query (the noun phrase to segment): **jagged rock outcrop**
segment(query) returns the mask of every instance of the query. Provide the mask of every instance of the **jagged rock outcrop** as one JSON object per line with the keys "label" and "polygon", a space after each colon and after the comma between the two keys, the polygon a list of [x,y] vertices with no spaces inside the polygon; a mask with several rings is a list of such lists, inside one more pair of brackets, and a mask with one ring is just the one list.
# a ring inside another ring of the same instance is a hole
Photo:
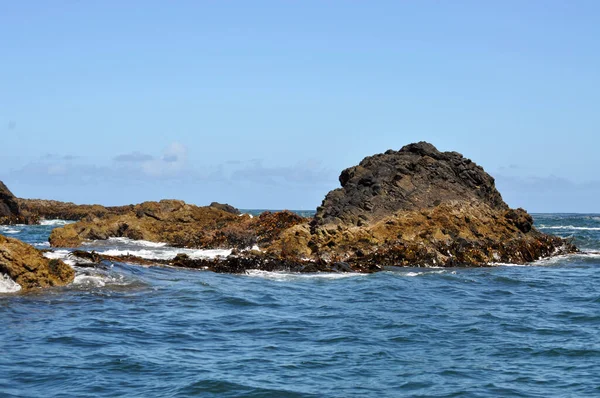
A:
{"label": "jagged rock outcrop", "polygon": [[278,238],[281,231],[306,220],[290,212],[264,213],[254,218],[247,215],[239,215],[227,206],[224,211],[220,206],[213,205],[202,207],[191,205],[179,200],[163,200],[159,202],[146,202],[133,206],[123,214],[110,214],[100,217],[89,216],[76,223],[53,230],[50,237],[51,245],[57,247],[78,247],[85,240],[103,240],[112,237],[124,237],[132,239],[167,243],[177,247],[212,248],[246,248],[258,244],[263,245]]}
{"label": "jagged rock outcrop", "polygon": [[123,214],[132,209],[133,205],[107,207],[100,205],[80,205],[70,202],[63,202],[54,200],[32,199],[26,199],[18,198],[17,202],[21,211],[24,216],[35,217],[42,219],[80,220],[88,216],[99,217],[103,217],[110,214]]}
{"label": "jagged rock outcrop", "polygon": [[61,261],[56,259],[48,259],[43,256],[42,252],[31,246],[16,239],[5,237],[0,234],[0,274],[6,274],[14,281],[20,285],[23,290],[28,290],[36,288],[65,285],[73,281],[75,273],[72,268]]}
{"label": "jagged rock outcrop", "polygon": [[17,199],[1,180],[0,183],[0,225],[5,224],[33,224],[37,222],[37,217],[32,217],[22,214]]}

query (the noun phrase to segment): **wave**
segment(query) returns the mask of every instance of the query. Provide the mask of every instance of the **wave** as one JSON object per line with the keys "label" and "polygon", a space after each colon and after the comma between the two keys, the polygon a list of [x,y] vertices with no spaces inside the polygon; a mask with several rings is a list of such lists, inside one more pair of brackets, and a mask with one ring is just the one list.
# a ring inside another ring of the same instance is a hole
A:
{"label": "wave", "polygon": [[8,275],[4,274],[0,274],[0,293],[14,293],[20,291],[22,287],[17,283],[11,279]]}
{"label": "wave", "polygon": [[49,220],[40,220],[40,225],[45,226],[62,226],[76,222],[74,221],[58,219],[51,219]]}
{"label": "wave", "polygon": [[17,229],[13,227],[7,226],[3,226],[1,227],[0,228],[0,232],[7,234],[17,234],[21,232],[23,232],[19,229]]}
{"label": "wave", "polygon": [[105,274],[77,273],[72,284],[76,286],[89,287],[104,287],[108,284],[109,285],[114,285],[125,286],[130,284],[130,282],[126,280],[124,276],[120,274],[111,275]]}
{"label": "wave", "polygon": [[[413,271],[405,273],[400,273],[400,275],[408,277],[414,277],[423,275],[440,274],[446,273],[449,271],[443,270],[439,270],[435,271],[427,271],[413,272]],[[456,271],[451,271],[448,273],[452,274],[456,274]]]}
{"label": "wave", "polygon": [[49,259],[57,259],[61,260],[66,264],[72,266],[76,265],[75,261],[69,258],[71,254],[71,252],[63,249],[64,250],[57,250],[49,252],[44,252],[43,256]]}
{"label": "wave", "polygon": [[538,229],[543,229],[564,230],[583,230],[600,231],[600,227],[580,227],[569,225],[549,226],[543,225],[537,226]]}

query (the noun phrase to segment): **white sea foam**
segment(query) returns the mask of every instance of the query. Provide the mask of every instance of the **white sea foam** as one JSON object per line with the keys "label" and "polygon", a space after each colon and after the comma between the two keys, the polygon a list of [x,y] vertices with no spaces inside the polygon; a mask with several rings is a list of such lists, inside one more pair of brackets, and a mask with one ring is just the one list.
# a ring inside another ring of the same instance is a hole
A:
{"label": "white sea foam", "polygon": [[97,287],[105,287],[106,283],[101,276],[97,275],[92,275],[80,274],[75,276],[73,283],[73,285],[83,285]]}
{"label": "white sea foam", "polygon": [[8,275],[4,274],[0,274],[0,293],[13,293],[17,292],[21,290],[21,286],[10,278]]}
{"label": "white sea foam", "polygon": [[1,228],[0,226],[0,231],[7,234],[16,234],[21,232],[21,230],[13,227],[11,226],[2,226]]}
{"label": "white sea foam", "polygon": [[106,240],[98,240],[85,243],[84,244],[86,250],[94,250],[100,254],[112,256],[119,256],[130,255],[148,259],[169,260],[174,258],[179,254],[184,254],[193,259],[210,259],[220,257],[228,256],[232,250],[224,250],[218,249],[214,250],[196,249],[176,248],[162,242],[155,242],[140,240],[134,240],[122,237],[119,237]]}
{"label": "white sea foam", "polygon": [[74,277],[73,285],[79,286],[92,287],[103,287],[107,285],[128,285],[132,282],[120,274],[104,274],[86,270],[87,271],[79,273]]}
{"label": "white sea foam", "polygon": [[175,258],[176,255],[181,253],[185,254],[192,259],[213,259],[219,257],[225,257],[231,254],[232,250],[216,249],[212,250],[192,249],[184,249],[168,247],[158,248],[153,250],[147,249],[107,249],[109,250],[98,251],[98,254],[113,256],[123,256],[130,255],[148,259],[169,260]]}
{"label": "white sea foam", "polygon": [[[445,270],[439,270],[437,271],[424,271],[414,272],[400,273],[400,275],[408,277],[414,277],[423,275],[436,274],[440,274],[448,272]],[[452,274],[456,274],[456,272],[455,271],[451,271],[448,273]]]}
{"label": "white sea foam", "polygon": [[279,271],[276,272],[272,272],[260,270],[247,270],[245,274],[250,277],[257,277],[282,282],[302,280],[317,279],[328,279],[332,280],[355,277],[365,276],[369,274],[355,273],[295,273]]}
{"label": "white sea foam", "polygon": [[147,247],[154,248],[158,248],[167,246],[167,243],[160,242],[156,242],[141,240],[135,240],[123,237],[112,237],[107,240],[108,243],[129,245]]}
{"label": "white sea foam", "polygon": [[62,260],[65,264],[67,264],[71,266],[76,265],[76,261],[70,259],[70,251],[66,250],[54,250],[56,251],[47,252],[43,254],[45,258],[54,259],[58,259]]}
{"label": "white sea foam", "polygon": [[600,231],[600,227],[578,227],[570,225],[549,226],[541,225],[536,227],[539,229],[562,230],[583,230]]}
{"label": "white sea foam", "polygon": [[47,226],[61,226],[69,224],[74,223],[74,221],[57,219],[52,219],[48,220],[42,220],[40,221],[40,225]]}

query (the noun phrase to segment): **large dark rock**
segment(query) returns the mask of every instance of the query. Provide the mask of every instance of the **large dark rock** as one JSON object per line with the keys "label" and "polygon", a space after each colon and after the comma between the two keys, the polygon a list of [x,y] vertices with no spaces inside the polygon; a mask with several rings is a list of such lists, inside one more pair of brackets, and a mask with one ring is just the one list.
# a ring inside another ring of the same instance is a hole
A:
{"label": "large dark rock", "polygon": [[456,152],[440,152],[431,144],[424,142],[408,145],[397,151],[392,150],[363,159],[359,165],[344,170],[339,177],[342,187],[330,192],[317,210],[314,225],[322,225],[330,223],[346,225],[364,225],[401,211],[432,208],[442,203],[453,201],[485,203],[493,209],[504,210],[508,209],[500,194],[495,188],[494,179],[475,163]]}
{"label": "large dark rock", "polygon": [[16,197],[12,193],[1,180],[0,183],[0,219],[4,218],[8,219],[20,216],[20,211]]}

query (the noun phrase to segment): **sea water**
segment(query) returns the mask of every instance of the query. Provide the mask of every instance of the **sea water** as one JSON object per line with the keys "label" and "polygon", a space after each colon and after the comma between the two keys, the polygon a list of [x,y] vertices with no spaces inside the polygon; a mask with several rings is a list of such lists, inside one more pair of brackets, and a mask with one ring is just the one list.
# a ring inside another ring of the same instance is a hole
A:
{"label": "sea water", "polygon": [[[387,397],[410,396],[445,397],[580,397],[600,396],[600,245],[600,215],[573,214],[534,214],[538,229],[572,239],[584,253],[539,261],[529,266],[499,266],[483,268],[391,268],[378,274],[297,274],[254,271],[242,276],[164,267],[147,267],[107,262],[97,268],[79,268],[73,285],[22,294],[11,280],[0,275],[0,335],[0,397],[64,397],[83,396],[106,397]],[[115,239],[90,243],[82,248],[112,254],[132,254],[167,259],[181,251],[162,244]],[[65,222],[54,221],[38,226],[0,226],[0,232],[47,250],[49,231]],[[228,251],[189,251],[190,256],[213,258]],[[60,249],[46,255],[69,261],[69,250]]]}

